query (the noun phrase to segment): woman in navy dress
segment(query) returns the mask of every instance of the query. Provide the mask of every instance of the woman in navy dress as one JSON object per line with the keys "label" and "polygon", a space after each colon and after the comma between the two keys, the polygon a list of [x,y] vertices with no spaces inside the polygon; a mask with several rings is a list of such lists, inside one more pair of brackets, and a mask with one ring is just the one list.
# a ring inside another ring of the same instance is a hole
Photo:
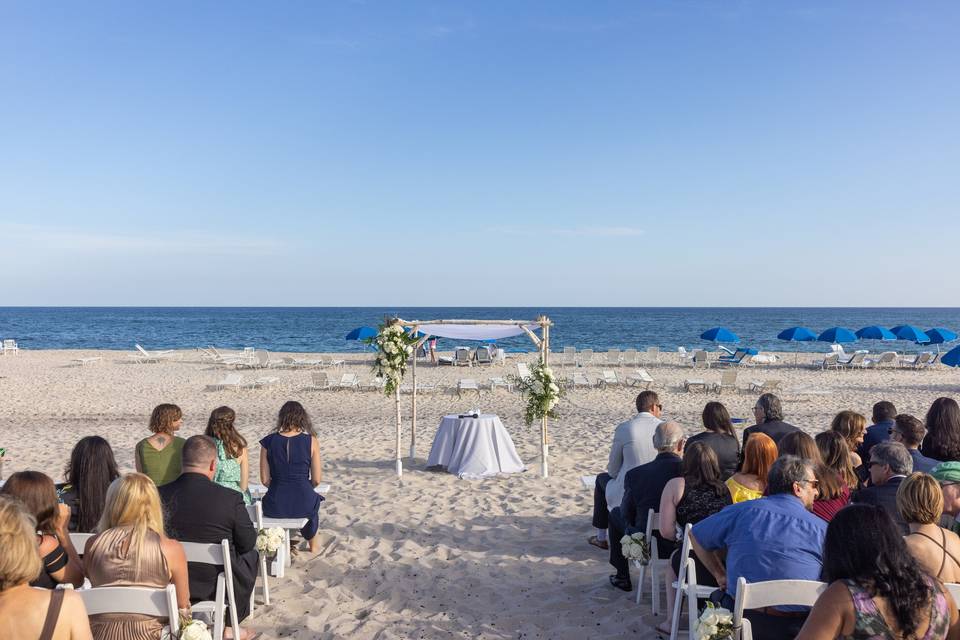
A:
{"label": "woman in navy dress", "polygon": [[288,401],[280,409],[277,426],[274,432],[261,439],[260,466],[261,482],[269,488],[262,502],[263,512],[266,517],[277,518],[307,518],[307,523],[301,530],[301,535],[309,542],[310,552],[316,552],[318,547],[317,534],[319,523],[318,509],[324,498],[313,490],[321,482],[321,460],[317,438],[308,414],[299,402]]}

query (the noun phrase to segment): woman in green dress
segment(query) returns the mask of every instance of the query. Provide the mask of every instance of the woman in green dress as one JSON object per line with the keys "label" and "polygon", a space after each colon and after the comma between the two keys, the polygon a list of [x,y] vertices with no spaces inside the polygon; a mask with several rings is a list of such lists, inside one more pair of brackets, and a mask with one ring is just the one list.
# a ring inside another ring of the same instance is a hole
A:
{"label": "woman in green dress", "polygon": [[153,435],[138,442],[135,451],[135,460],[136,470],[150,477],[158,487],[175,480],[181,474],[181,453],[185,440],[174,435],[182,426],[182,410],[175,404],[160,404],[154,409],[150,419],[149,428]]}
{"label": "woman in green dress", "polygon": [[243,496],[245,504],[251,504],[251,498],[248,491],[248,454],[247,443],[244,437],[237,432],[234,425],[235,417],[235,411],[225,405],[214,410],[210,416],[205,434],[216,441],[218,457],[217,467],[213,481],[220,485],[240,492]]}

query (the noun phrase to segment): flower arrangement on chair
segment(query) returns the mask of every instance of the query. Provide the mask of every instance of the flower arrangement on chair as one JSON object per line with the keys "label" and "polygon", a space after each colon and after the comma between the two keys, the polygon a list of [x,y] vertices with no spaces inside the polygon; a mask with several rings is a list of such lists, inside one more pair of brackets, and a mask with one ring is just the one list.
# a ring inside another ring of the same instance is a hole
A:
{"label": "flower arrangement on chair", "polygon": [[624,535],[620,541],[624,558],[628,560],[634,560],[645,566],[650,562],[651,550],[650,544],[644,533],[638,532],[628,535]]}
{"label": "flower arrangement on chair", "polygon": [[728,609],[714,606],[712,602],[707,602],[706,606],[697,621],[693,637],[697,640],[730,640],[734,637],[733,622],[733,614]]}
{"label": "flower arrangement on chair", "polygon": [[269,557],[275,555],[285,542],[286,538],[284,529],[280,527],[271,527],[273,528],[259,529],[255,545],[256,549],[261,553]]}

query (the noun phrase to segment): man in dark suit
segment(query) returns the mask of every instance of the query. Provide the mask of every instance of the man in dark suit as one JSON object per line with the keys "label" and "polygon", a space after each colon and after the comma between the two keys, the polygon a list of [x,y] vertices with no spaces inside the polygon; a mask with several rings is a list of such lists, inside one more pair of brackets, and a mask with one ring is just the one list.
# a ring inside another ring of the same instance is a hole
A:
{"label": "man in dark suit", "polygon": [[898,414],[894,421],[894,425],[890,430],[890,441],[899,442],[905,446],[910,454],[913,462],[912,471],[917,472],[930,473],[939,462],[920,453],[918,449],[926,433],[926,428],[920,420],[908,414]]}
{"label": "man in dark suit", "polygon": [[[681,475],[681,456],[685,442],[683,429],[677,422],[663,422],[656,427],[653,437],[653,445],[659,454],[650,462],[635,467],[626,473],[624,480],[624,493],[620,506],[611,510],[609,519],[610,541],[610,562],[618,573],[609,577],[611,585],[625,591],[632,591],[628,562],[622,553],[621,539],[624,535],[645,531],[649,508],[658,511],[662,492],[668,481]],[[669,558],[676,545],[674,542],[659,538],[658,543],[660,559]]]}
{"label": "man in dark suit", "polygon": [[[240,493],[212,482],[217,464],[217,448],[215,442],[207,436],[197,435],[186,440],[182,452],[182,473],[176,480],[158,488],[167,518],[166,527],[169,536],[182,542],[219,543],[224,539],[230,540],[232,567],[238,618],[242,622],[249,614],[250,597],[256,580],[259,557],[255,547],[257,532],[252,524]],[[222,567],[188,563],[191,602],[214,599],[218,574],[222,571]]]}
{"label": "man in dark suit", "polygon": [[890,439],[890,431],[893,427],[897,413],[895,406],[890,401],[881,401],[873,404],[872,419],[873,424],[866,429],[863,442],[859,446],[857,452],[863,460],[869,460],[871,450],[873,446]]}
{"label": "man in dark suit", "polygon": [[754,433],[763,433],[772,438],[775,443],[779,445],[780,440],[788,434],[799,430],[797,427],[783,421],[783,413],[780,399],[775,394],[767,393],[759,397],[754,408],[754,414],[757,424],[746,428],[743,433],[743,445],[741,449],[741,455],[749,437]]}
{"label": "man in dark suit", "polygon": [[909,533],[908,525],[899,514],[896,503],[897,491],[903,479],[912,472],[912,457],[902,443],[889,441],[875,445],[872,449],[869,463],[870,485],[854,493],[852,502],[863,503],[882,506],[900,528],[904,535]]}

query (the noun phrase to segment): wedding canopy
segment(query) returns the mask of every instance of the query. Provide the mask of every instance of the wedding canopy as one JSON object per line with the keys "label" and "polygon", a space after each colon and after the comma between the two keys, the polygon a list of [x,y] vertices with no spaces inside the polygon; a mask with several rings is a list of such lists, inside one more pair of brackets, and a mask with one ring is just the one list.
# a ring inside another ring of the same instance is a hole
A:
{"label": "wedding canopy", "polygon": [[[397,319],[401,325],[409,328],[411,333],[415,335],[419,332],[424,336],[417,342],[417,348],[432,336],[468,340],[480,340],[499,339],[526,334],[540,351],[540,362],[546,365],[549,353],[549,328],[553,323],[545,316],[541,316],[533,321],[497,320],[479,320],[447,319],[424,321],[409,321]],[[414,354],[412,373],[411,430],[410,458],[415,455],[417,417],[417,386],[416,382],[417,358]],[[548,477],[547,455],[548,457],[547,418],[541,420],[541,469],[543,477]],[[401,449],[401,428],[398,414],[396,464],[398,476],[402,474]],[[542,331],[539,337],[533,331],[538,329]]]}

